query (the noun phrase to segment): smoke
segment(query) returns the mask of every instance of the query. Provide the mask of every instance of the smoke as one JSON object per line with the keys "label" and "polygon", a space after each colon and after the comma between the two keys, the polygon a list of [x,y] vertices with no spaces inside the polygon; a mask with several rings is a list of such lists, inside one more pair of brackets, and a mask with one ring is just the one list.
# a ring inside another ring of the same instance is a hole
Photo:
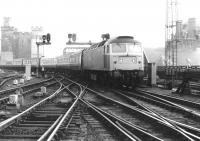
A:
{"label": "smoke", "polygon": [[178,58],[177,59],[178,65],[193,65],[191,66],[196,65],[200,65],[200,48],[195,48],[197,49],[184,49],[178,50],[178,56],[177,54]]}
{"label": "smoke", "polygon": [[[177,56],[177,65],[179,66],[184,65],[182,66],[188,65],[192,65],[192,66],[196,65],[200,65],[200,48],[180,48],[182,49],[178,49]],[[145,52],[147,56],[148,57],[150,62],[157,62],[155,63],[159,66],[161,66],[165,65],[164,48],[144,48],[145,50]],[[169,63],[172,64],[172,63],[173,62]]]}

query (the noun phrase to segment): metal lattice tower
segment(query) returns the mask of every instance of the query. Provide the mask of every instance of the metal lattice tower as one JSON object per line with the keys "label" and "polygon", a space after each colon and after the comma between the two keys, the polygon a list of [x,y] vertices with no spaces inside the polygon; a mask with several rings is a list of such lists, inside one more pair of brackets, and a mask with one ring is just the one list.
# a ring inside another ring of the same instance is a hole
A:
{"label": "metal lattice tower", "polygon": [[178,15],[177,0],[166,0],[166,18],[165,35],[165,58],[166,66],[176,66],[177,64],[177,45],[176,28],[176,23],[178,20]]}

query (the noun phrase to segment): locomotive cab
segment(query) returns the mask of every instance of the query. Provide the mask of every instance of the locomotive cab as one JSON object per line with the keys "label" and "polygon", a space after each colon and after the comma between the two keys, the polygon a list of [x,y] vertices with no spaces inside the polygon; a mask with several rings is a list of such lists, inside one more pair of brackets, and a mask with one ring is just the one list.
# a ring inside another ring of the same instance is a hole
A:
{"label": "locomotive cab", "polygon": [[110,70],[143,70],[143,50],[140,43],[134,40],[133,39],[133,38],[125,36],[125,38],[123,35],[123,38],[121,37],[116,38],[119,40],[114,40],[110,42],[111,43],[105,45],[105,54],[110,61],[109,60],[110,66]]}
{"label": "locomotive cab", "polygon": [[131,86],[135,85],[143,75],[143,49],[140,43],[134,40],[133,37],[127,36],[121,36],[107,42],[105,45],[105,67],[109,67],[107,69],[112,72],[111,76],[115,78],[115,83],[116,81],[116,80],[121,82],[123,84]]}

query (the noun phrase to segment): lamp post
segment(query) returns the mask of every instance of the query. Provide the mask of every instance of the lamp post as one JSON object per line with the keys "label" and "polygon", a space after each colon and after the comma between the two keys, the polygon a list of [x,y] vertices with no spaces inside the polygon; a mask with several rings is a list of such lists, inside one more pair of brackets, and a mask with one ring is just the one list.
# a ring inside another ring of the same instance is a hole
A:
{"label": "lamp post", "polygon": [[42,45],[50,45],[51,44],[50,41],[50,34],[48,33],[47,35],[43,35],[42,37],[43,41],[41,42],[36,42],[37,48],[37,65],[36,74],[38,78],[39,76],[39,72],[40,64],[40,60],[43,56],[44,57],[43,55],[40,59],[39,54],[39,47]]}

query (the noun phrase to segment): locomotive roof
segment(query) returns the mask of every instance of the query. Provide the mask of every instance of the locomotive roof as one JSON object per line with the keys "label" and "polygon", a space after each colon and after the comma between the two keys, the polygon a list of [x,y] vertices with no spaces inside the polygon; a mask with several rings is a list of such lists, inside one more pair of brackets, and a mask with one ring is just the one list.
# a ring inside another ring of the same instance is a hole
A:
{"label": "locomotive roof", "polygon": [[119,36],[114,38],[106,40],[105,40],[99,43],[94,44],[90,47],[86,49],[83,50],[86,50],[91,49],[103,46],[104,44],[119,43],[135,43],[133,44],[140,43],[138,41],[134,40],[135,39],[131,36]]}
{"label": "locomotive roof", "polygon": [[113,43],[135,43],[136,42],[132,36],[118,36],[118,37],[110,39],[107,41],[108,44]]}

